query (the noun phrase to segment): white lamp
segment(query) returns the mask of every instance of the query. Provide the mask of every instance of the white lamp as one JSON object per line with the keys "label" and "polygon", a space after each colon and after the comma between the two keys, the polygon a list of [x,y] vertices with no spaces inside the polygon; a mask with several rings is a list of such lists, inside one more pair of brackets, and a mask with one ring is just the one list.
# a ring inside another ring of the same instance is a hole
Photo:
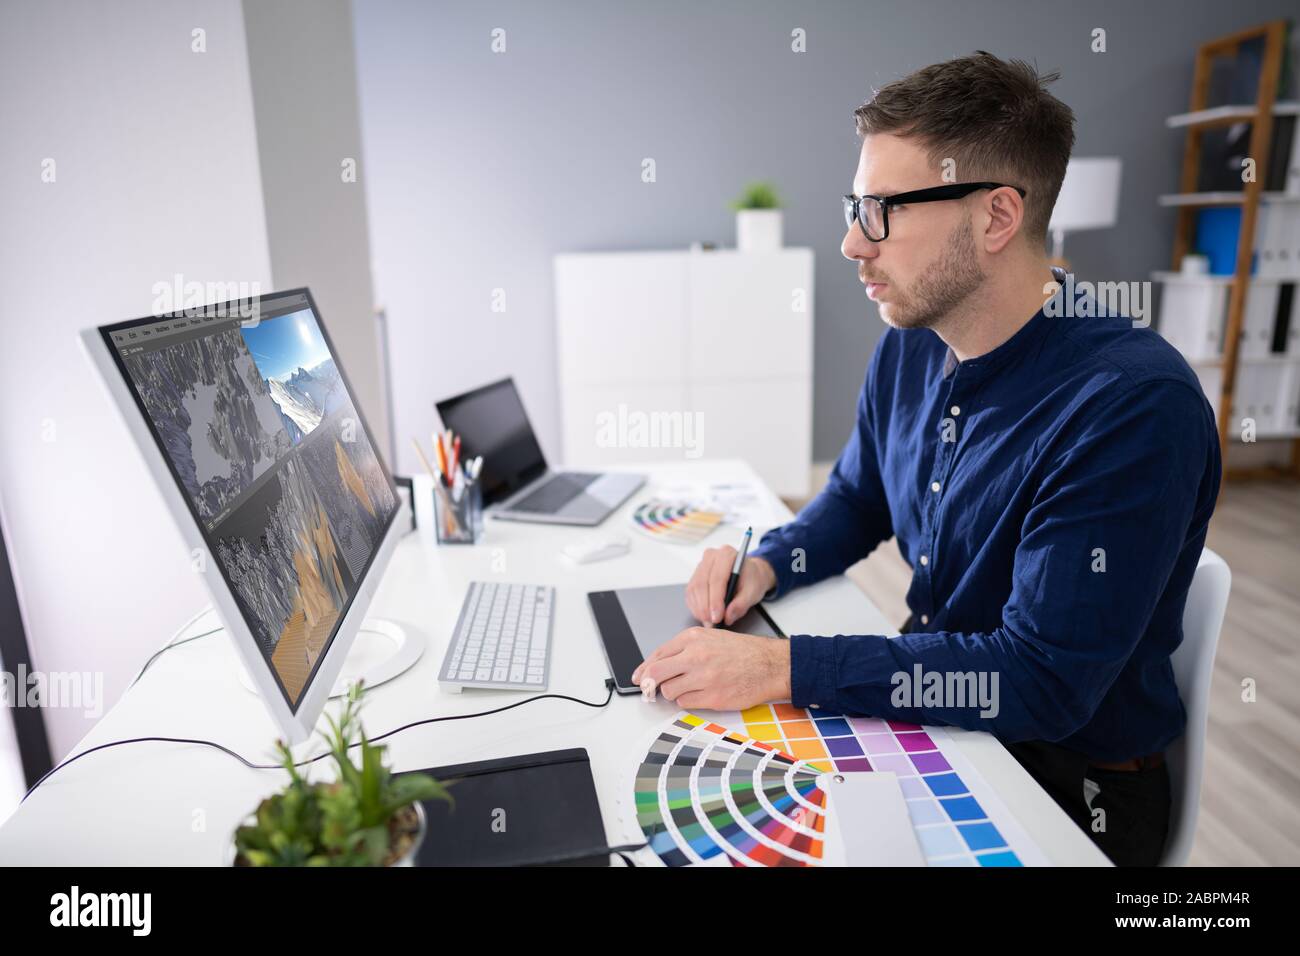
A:
{"label": "white lamp", "polygon": [[1117,221],[1122,161],[1116,157],[1073,158],[1069,161],[1065,177],[1049,223],[1053,239],[1052,259],[1063,263],[1063,249],[1066,232],[1112,227]]}

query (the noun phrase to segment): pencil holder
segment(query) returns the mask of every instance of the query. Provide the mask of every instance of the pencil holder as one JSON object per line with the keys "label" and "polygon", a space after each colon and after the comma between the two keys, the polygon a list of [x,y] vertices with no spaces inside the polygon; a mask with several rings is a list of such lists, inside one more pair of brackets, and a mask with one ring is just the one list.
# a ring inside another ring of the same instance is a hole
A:
{"label": "pencil holder", "polygon": [[481,490],[477,482],[464,486],[459,497],[441,483],[434,485],[435,525],[438,544],[475,544],[482,535],[483,515]]}

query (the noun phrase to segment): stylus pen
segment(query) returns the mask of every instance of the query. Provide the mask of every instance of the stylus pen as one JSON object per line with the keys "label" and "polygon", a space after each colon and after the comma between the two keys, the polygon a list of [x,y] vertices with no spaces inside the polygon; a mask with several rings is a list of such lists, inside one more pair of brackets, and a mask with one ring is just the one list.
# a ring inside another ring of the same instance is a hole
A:
{"label": "stylus pen", "polygon": [[735,595],[743,564],[745,560],[752,536],[752,527],[748,527],[746,531],[741,547],[737,554],[728,583],[722,611],[722,619],[719,623],[725,623],[725,613]]}

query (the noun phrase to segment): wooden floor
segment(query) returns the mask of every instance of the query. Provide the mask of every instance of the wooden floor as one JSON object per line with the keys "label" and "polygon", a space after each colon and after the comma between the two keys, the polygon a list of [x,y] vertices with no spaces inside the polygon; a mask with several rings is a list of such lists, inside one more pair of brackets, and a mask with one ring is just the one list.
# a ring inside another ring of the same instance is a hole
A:
{"label": "wooden floor", "polygon": [[[1245,483],[1226,486],[1211,524],[1208,546],[1220,554],[1232,570],[1232,587],[1213,677],[1201,808],[1190,866],[1300,865],[1300,483]],[[912,575],[891,540],[848,573],[890,620],[900,623],[908,616],[904,597]],[[1255,702],[1244,702],[1242,682],[1248,678],[1255,680]]]}
{"label": "wooden floor", "polygon": [[[1300,865],[1300,484],[1260,483],[1227,485],[1212,521],[1207,545],[1224,557],[1232,572],[1232,587],[1213,678],[1201,812],[1191,865]],[[1242,681],[1254,679],[1257,701],[1243,702]]]}

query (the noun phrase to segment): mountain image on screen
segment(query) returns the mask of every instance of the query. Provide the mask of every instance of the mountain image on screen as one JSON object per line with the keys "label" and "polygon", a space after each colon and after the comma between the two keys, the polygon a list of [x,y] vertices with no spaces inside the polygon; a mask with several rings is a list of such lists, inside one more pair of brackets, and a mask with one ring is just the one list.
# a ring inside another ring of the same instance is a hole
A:
{"label": "mountain image on screen", "polygon": [[272,398],[287,421],[286,428],[295,442],[301,441],[302,437],[310,433],[320,424],[321,420],[346,402],[346,394],[333,359],[328,359],[309,370],[300,367],[283,379],[268,378],[266,382]]}
{"label": "mountain image on screen", "polygon": [[317,427],[323,419],[348,401],[346,390],[314,314],[309,308],[269,318],[254,323],[241,325],[240,333],[263,379],[266,388],[285,423],[285,428],[294,443],[298,444]]}
{"label": "mountain image on screen", "polygon": [[239,331],[229,329],[204,337],[125,357],[125,364],[182,484],[203,519],[212,519],[262,475],[292,446],[293,438]]}

